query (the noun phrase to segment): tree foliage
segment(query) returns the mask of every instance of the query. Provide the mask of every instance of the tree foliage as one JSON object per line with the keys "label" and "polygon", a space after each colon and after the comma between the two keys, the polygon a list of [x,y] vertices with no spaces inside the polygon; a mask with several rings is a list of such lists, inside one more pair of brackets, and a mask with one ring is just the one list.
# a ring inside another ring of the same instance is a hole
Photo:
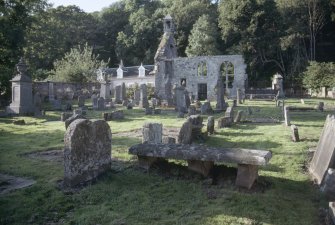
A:
{"label": "tree foliage", "polygon": [[308,66],[306,71],[304,73],[303,83],[306,88],[309,88],[315,91],[319,91],[322,87],[330,88],[328,87],[335,87],[335,63],[331,62],[327,63],[323,62],[319,62],[311,61]]}
{"label": "tree foliage", "polygon": [[217,44],[218,36],[217,27],[214,23],[210,21],[210,17],[207,15],[203,15],[197,20],[193,26],[193,28],[189,37],[189,43],[186,49],[186,52],[187,56],[191,56],[212,55],[217,55],[220,53],[218,49],[218,42]]}
{"label": "tree foliage", "polygon": [[53,75],[50,76],[50,79],[54,81],[71,82],[79,82],[96,81],[96,69],[106,67],[107,63],[99,60],[97,56],[93,54],[93,48],[86,45],[83,47],[79,46],[70,50],[70,52],[66,53],[64,57],[60,60],[56,60],[54,64],[54,68]]}

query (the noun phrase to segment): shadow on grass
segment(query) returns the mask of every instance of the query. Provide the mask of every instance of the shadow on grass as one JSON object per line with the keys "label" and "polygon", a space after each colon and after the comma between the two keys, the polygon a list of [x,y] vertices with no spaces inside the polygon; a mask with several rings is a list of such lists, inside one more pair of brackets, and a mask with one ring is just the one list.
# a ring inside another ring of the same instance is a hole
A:
{"label": "shadow on grass", "polygon": [[276,142],[265,140],[267,141],[261,141],[257,140],[253,141],[246,141],[230,142],[226,141],[226,138],[215,137],[211,136],[206,143],[207,144],[211,146],[227,148],[247,148],[254,149],[265,150],[271,148],[277,148],[281,146],[283,145]]}

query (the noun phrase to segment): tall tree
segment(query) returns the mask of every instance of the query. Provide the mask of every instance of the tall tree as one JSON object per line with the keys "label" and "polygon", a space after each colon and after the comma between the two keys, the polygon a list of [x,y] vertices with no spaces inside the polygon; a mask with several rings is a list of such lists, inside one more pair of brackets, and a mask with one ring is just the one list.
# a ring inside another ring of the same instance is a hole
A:
{"label": "tall tree", "polygon": [[58,59],[61,59],[67,51],[68,52],[72,47],[80,44],[84,44],[87,42],[92,45],[94,45],[96,39],[95,26],[96,22],[93,16],[86,13],[76,6],[60,6],[56,8],[50,8],[33,16],[34,21],[27,31],[25,36],[26,44],[24,50],[27,61],[33,73],[39,68],[49,70],[53,68],[53,62]]}
{"label": "tall tree", "polygon": [[210,17],[208,15],[204,15],[200,17],[199,18],[193,26],[193,28],[189,37],[189,43],[186,49],[186,52],[187,56],[213,55],[218,55],[219,53],[217,39],[218,41],[218,29],[216,24],[210,21]]}
{"label": "tall tree", "polygon": [[0,3],[0,70],[0,100],[4,98],[8,98],[10,94],[10,87],[9,81],[14,71],[14,66],[22,55],[22,50],[24,43],[24,34],[27,27],[31,22],[31,16],[32,14],[42,10],[47,6],[46,0],[32,0],[28,1],[14,0],[2,0]]}

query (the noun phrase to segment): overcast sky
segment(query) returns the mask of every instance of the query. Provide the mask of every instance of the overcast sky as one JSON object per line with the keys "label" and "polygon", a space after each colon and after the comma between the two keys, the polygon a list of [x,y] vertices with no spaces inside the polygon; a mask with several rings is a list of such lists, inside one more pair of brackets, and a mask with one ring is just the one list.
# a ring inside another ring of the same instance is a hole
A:
{"label": "overcast sky", "polygon": [[113,3],[117,1],[118,0],[49,0],[49,3],[52,3],[54,6],[55,7],[62,5],[66,6],[71,5],[76,5],[86,12],[89,12],[100,11],[102,8],[107,7]]}

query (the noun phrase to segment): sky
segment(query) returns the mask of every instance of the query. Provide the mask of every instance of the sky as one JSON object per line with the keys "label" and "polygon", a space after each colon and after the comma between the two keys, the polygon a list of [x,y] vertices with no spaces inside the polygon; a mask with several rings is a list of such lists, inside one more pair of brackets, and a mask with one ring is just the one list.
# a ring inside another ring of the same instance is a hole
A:
{"label": "sky", "polygon": [[71,5],[76,5],[80,7],[83,11],[88,12],[100,11],[102,8],[107,7],[113,3],[117,1],[118,0],[49,0],[48,2],[53,4],[55,8],[56,7],[62,5],[66,6]]}

